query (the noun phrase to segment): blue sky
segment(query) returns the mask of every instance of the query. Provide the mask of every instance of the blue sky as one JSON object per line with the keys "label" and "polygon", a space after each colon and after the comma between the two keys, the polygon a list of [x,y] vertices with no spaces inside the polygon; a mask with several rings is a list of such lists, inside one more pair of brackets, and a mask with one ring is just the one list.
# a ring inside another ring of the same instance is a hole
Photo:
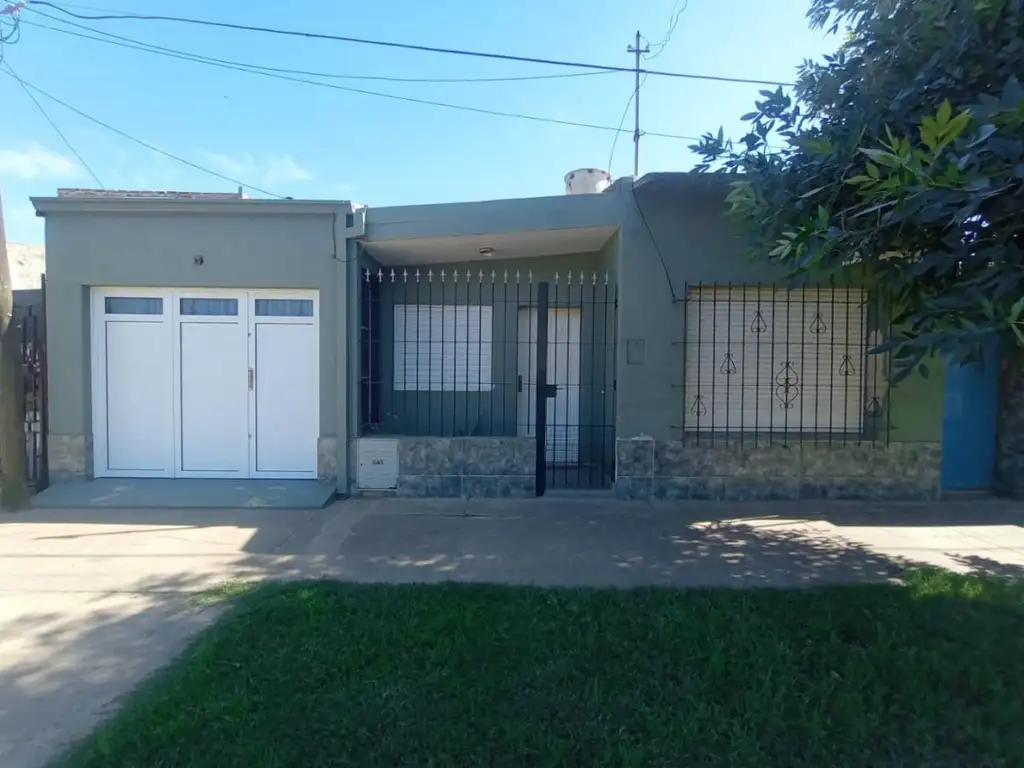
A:
{"label": "blue sky", "polygon": [[[83,40],[25,24],[18,42],[5,48],[6,59],[22,78],[119,129],[198,164],[279,194],[300,198],[342,198],[374,206],[561,194],[565,172],[578,167],[607,167],[614,133],[468,113],[271,79]],[[626,47],[637,29],[652,42],[664,37],[675,0],[521,0],[487,3],[462,0],[352,2],[341,0],[76,0],[62,5],[81,13],[93,13],[82,6],[319,31],[440,46],[632,66]],[[790,81],[800,60],[834,50],[837,40],[806,28],[807,0],[690,0],[665,51],[648,65],[664,70]],[[273,36],[151,21],[79,22],[156,45],[255,64],[357,75],[454,78],[560,74],[567,69]],[[10,241],[42,243],[42,222],[34,217],[27,197],[53,194],[58,186],[96,186],[16,82],[5,75],[0,81],[4,131],[0,135],[0,180]],[[410,83],[334,81],[342,85],[485,108],[602,125],[617,126],[633,86],[631,73],[503,83]],[[107,187],[233,191],[232,185],[135,145],[41,97],[42,105]],[[759,87],[650,76],[641,92],[642,126],[647,130],[695,136],[722,125],[728,134],[739,131],[739,116],[750,109]],[[688,169],[694,163],[686,141],[646,136],[641,142],[641,172]],[[616,177],[632,173],[632,137],[622,134],[610,169]],[[54,27],[54,22],[26,11],[21,18]]]}

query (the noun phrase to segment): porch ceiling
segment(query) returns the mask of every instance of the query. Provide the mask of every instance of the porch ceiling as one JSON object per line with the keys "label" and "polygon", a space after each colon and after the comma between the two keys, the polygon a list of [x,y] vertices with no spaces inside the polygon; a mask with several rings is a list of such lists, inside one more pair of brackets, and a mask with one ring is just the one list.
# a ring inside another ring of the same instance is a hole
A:
{"label": "porch ceiling", "polygon": [[[601,226],[564,229],[537,230],[498,234],[484,234],[431,238],[406,238],[366,242],[363,247],[366,252],[383,265],[435,264],[487,260],[499,260],[594,252],[599,251],[616,232],[616,226]],[[485,249],[492,249],[489,255]]]}

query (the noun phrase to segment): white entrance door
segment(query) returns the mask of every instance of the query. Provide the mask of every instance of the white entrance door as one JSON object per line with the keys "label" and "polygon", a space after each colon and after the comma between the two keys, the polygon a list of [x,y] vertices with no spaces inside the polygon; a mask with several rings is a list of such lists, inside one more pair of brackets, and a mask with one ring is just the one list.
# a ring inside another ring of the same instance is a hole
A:
{"label": "white entrance door", "polygon": [[249,388],[248,319],[246,293],[237,291],[175,292],[175,309],[176,359],[179,412],[177,475],[183,477],[247,477],[249,469]]}
{"label": "white entrance door", "polygon": [[95,475],[99,477],[316,478],[319,428],[319,353],[317,292],[278,291],[135,289],[94,289],[92,330]]}
{"label": "white entrance door", "polygon": [[[571,308],[549,310],[548,319],[547,382],[556,386],[554,397],[547,398],[547,423],[545,441],[546,460],[549,465],[574,466],[579,464],[580,361],[580,310]],[[519,389],[517,414],[519,435],[533,437],[536,433],[536,411],[537,363],[536,352],[537,330],[537,308],[521,308],[519,315],[518,369],[521,385]]]}

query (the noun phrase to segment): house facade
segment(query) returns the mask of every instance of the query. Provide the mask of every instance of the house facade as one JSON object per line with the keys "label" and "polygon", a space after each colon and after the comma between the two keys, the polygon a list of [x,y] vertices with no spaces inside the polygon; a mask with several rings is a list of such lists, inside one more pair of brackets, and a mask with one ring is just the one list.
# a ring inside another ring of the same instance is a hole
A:
{"label": "house facade", "polygon": [[889,359],[868,352],[890,332],[885,307],[856,284],[788,284],[784,275],[749,259],[724,217],[725,182],[716,177],[674,173],[619,180],[601,194],[365,209],[347,202],[65,195],[33,201],[46,220],[50,474],[53,482],[105,477],[320,479],[344,494],[379,493],[412,496],[528,496],[565,489],[605,489],[625,498],[929,498],[938,496],[949,478],[950,435],[976,417],[968,398],[948,397],[944,364],[893,383]]}

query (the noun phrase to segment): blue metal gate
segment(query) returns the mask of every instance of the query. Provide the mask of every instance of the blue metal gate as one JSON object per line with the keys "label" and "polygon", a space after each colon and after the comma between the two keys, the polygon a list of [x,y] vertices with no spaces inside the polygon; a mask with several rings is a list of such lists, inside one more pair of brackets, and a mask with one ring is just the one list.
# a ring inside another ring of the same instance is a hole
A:
{"label": "blue metal gate", "polygon": [[993,343],[986,348],[982,362],[960,366],[951,364],[948,368],[943,427],[942,488],[946,491],[991,491],[994,478],[999,362],[998,344]]}

